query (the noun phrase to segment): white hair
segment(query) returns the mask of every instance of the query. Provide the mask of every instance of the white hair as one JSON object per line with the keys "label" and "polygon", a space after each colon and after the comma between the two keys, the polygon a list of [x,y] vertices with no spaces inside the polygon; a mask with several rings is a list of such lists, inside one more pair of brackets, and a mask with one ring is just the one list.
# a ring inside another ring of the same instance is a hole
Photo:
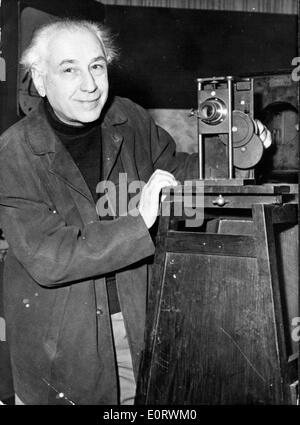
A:
{"label": "white hair", "polygon": [[107,63],[111,63],[118,55],[117,49],[114,45],[113,38],[108,28],[98,23],[85,20],[79,20],[66,18],[64,19],[57,19],[38,28],[34,33],[30,44],[23,53],[20,60],[20,64],[24,66],[25,70],[30,71],[33,65],[38,65],[43,61],[45,54],[48,50],[48,44],[50,39],[57,31],[62,30],[76,31],[81,30],[87,30],[96,35],[102,46],[107,62]]}

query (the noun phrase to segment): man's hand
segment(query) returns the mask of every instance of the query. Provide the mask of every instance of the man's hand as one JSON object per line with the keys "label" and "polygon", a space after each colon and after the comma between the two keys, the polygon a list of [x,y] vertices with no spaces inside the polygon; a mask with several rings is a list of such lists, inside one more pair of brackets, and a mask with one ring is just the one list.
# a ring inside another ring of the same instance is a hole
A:
{"label": "man's hand", "polygon": [[148,229],[152,227],[152,226],[156,220],[158,214],[160,198],[160,193],[163,188],[169,186],[176,186],[177,182],[174,176],[170,173],[166,171],[160,170],[156,170],[151,176],[141,192],[141,196],[138,208],[140,213],[143,218]]}
{"label": "man's hand", "polygon": [[257,119],[255,119],[256,127],[256,132],[257,134],[261,140],[265,148],[269,148],[270,147],[272,143],[272,139],[270,131]]}

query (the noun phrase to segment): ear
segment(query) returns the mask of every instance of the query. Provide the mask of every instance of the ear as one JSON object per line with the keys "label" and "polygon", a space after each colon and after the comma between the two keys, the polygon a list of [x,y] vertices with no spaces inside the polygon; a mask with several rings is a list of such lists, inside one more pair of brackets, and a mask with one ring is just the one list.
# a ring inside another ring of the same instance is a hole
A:
{"label": "ear", "polygon": [[31,74],[34,85],[36,89],[41,97],[45,97],[46,93],[44,81],[44,75],[42,71],[39,67],[35,66],[32,66],[31,70]]}

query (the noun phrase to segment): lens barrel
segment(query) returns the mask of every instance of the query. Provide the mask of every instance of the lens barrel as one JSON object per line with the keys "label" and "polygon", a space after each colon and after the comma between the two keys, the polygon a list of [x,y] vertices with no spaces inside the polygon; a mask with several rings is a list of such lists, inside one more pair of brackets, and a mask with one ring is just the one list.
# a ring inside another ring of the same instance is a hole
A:
{"label": "lens barrel", "polygon": [[222,122],[226,117],[228,112],[225,103],[221,99],[215,98],[209,98],[202,102],[199,106],[198,113],[201,120],[207,124],[212,125],[216,125]]}

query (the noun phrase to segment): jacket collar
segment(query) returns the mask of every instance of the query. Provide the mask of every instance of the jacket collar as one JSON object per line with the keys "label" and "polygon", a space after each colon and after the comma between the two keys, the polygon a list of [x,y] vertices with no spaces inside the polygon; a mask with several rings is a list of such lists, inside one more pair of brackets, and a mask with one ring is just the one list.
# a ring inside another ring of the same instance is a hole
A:
{"label": "jacket collar", "polygon": [[104,107],[102,114],[104,118],[103,119],[103,125],[106,126],[115,126],[120,125],[126,122],[127,122],[128,118],[124,111],[119,106],[118,102],[116,102],[114,97],[108,99]]}
{"label": "jacket collar", "polygon": [[[27,117],[25,128],[25,134],[26,140],[34,154],[41,156],[49,154],[49,158],[48,167],[50,172],[56,175],[72,188],[83,195],[93,203],[94,201],[85,181],[71,157],[57,137],[51,126],[47,120],[43,102],[40,102],[36,110]],[[126,122],[128,118],[118,105],[112,101],[108,103],[107,107],[103,110],[102,133],[102,141],[103,169],[102,173],[104,180],[108,178],[117,158],[124,138],[120,130],[116,127]]]}
{"label": "jacket collar", "polygon": [[[30,146],[34,154],[38,155],[42,155],[47,153],[56,152],[57,138],[46,117],[43,101],[41,101],[38,106],[27,118],[25,128],[25,135],[27,142]],[[120,125],[126,122],[128,119],[126,115],[114,101],[114,98],[108,100],[102,113],[103,117],[102,127],[112,127]],[[119,141],[121,137],[116,137],[115,140]]]}

